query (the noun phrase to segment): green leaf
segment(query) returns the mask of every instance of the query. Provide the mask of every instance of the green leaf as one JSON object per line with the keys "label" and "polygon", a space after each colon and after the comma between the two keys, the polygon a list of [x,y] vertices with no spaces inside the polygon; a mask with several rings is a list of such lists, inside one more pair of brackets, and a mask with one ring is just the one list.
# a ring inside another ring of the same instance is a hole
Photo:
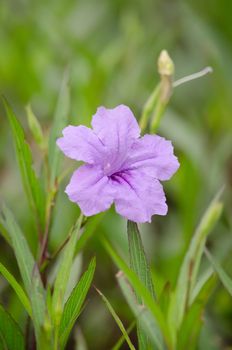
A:
{"label": "green leaf", "polygon": [[62,81],[60,90],[57,103],[56,108],[53,124],[50,135],[49,142],[48,156],[50,168],[50,188],[53,189],[55,182],[59,172],[59,165],[61,153],[58,148],[56,144],[56,140],[61,134],[62,129],[67,125],[68,116],[70,103],[70,96],[68,84],[69,78],[68,74],[68,70],[66,70]]}
{"label": "green leaf", "polygon": [[14,276],[10,273],[2,263],[0,263],[0,272],[8,282],[14,290],[25,309],[30,317],[32,317],[32,315],[31,306],[27,296],[24,291],[22,287],[20,285],[16,280]]}
{"label": "green leaf", "polygon": [[5,228],[2,224],[0,220],[0,233],[9,245],[11,246],[11,241],[6,229]]}
{"label": "green leaf", "polygon": [[[155,298],[155,294],[150,268],[147,261],[145,253],[140,234],[138,227],[136,223],[128,220],[127,229],[129,245],[130,261],[130,265],[132,269],[137,275],[139,277],[140,281],[144,283],[144,284],[150,292],[153,297],[154,298]],[[138,295],[138,300],[140,304],[142,301]]]}
{"label": "green leaf", "polygon": [[[131,268],[137,275],[140,280],[146,287],[150,292],[154,299],[155,295],[152,279],[149,265],[148,265],[145,253],[140,234],[138,227],[136,223],[129,220],[127,224],[127,229],[129,246],[130,264]],[[147,338],[138,323],[137,329],[139,344],[139,349],[141,350],[149,348],[149,343]],[[142,298],[137,293],[137,299],[139,304],[143,304]]]}
{"label": "green leaf", "polygon": [[104,295],[101,291],[96,288],[97,291],[102,298],[112,316],[117,324],[123,335],[128,345],[131,350],[136,350],[131,341],[121,320],[120,319],[112,306],[109,301]]}
{"label": "green leaf", "polygon": [[91,261],[87,270],[82,276],[80,280],[75,287],[72,292],[69,298],[65,304],[61,320],[59,331],[61,348],[65,348],[64,347],[67,341],[69,335],[73,327],[75,322],[79,315],[92,281],[96,265],[96,261],[94,257]]}
{"label": "green leaf", "polygon": [[176,287],[175,291],[172,296],[169,309],[169,316],[168,314],[170,328],[173,330],[172,335],[174,343],[175,341],[175,332],[180,326],[183,320],[184,314],[188,308],[194,290],[196,279],[198,273],[201,260],[207,236],[212,230],[214,226],[218,220],[221,214],[223,206],[219,199],[221,195],[221,190],[213,200],[203,216],[201,221],[191,241],[183,261],[178,278]]}
{"label": "green leaf", "polygon": [[0,335],[1,339],[4,344],[4,349],[9,350],[24,350],[25,348],[24,337],[18,325],[13,319],[7,311],[0,305]]}
{"label": "green leaf", "polygon": [[73,260],[77,241],[79,236],[79,233],[83,219],[83,215],[81,214],[78,219],[76,225],[72,229],[71,233],[70,238],[63,251],[63,252],[57,276],[54,285],[54,291],[52,299],[52,303],[53,317],[56,324],[59,324],[59,320],[63,308],[64,298],[69,278]]}
{"label": "green leaf", "polygon": [[178,340],[177,347],[178,350],[186,350],[184,349],[195,350],[197,347],[197,342],[199,334],[203,321],[202,313],[206,304],[215,285],[215,278],[211,274],[211,277],[207,279],[199,292],[193,303],[188,310],[183,320],[180,328],[178,332],[177,339]]}
{"label": "green leaf", "polygon": [[192,295],[191,293],[190,306],[195,301],[203,287],[208,281],[212,276],[214,272],[212,268],[210,266],[210,268],[206,270],[201,274],[197,280],[197,281],[193,290]]}
{"label": "green leaf", "polygon": [[150,349],[154,350],[157,349],[161,350],[165,349],[164,343],[163,339],[162,334],[156,320],[152,314],[149,309],[148,309],[143,305],[138,304],[134,293],[130,285],[121,270],[117,275],[118,282],[127,301],[132,311],[139,322],[141,328],[145,334],[149,337],[150,343],[147,348],[147,350]]}
{"label": "green leaf", "polygon": [[218,275],[220,280],[224,286],[231,296],[232,296],[232,278],[228,276],[228,275],[224,270],[218,261],[215,260],[215,259],[205,247],[205,253],[211,264],[213,268]]}
{"label": "green leaf", "polygon": [[170,282],[166,282],[165,285],[164,285],[159,297],[159,303],[160,307],[165,315],[167,315],[169,304],[171,292],[171,286]]}
{"label": "green leaf", "polygon": [[31,302],[32,310],[32,315],[36,331],[37,339],[39,339],[40,327],[43,325],[45,312],[45,292],[41,281],[40,276],[38,269],[31,252],[29,248],[26,240],[20,228],[16,222],[12,214],[9,209],[5,206],[3,206],[0,221],[7,231],[10,237],[11,241],[19,268],[24,284],[26,290],[28,295]]}
{"label": "green leaf", "polygon": [[45,142],[43,132],[39,122],[32,110],[31,106],[29,105],[27,105],[25,109],[26,109],[28,124],[31,132],[33,136],[35,141],[41,149],[41,150],[45,150]]}
{"label": "green leaf", "polygon": [[30,148],[25,139],[24,131],[22,127],[13,112],[10,106],[5,98],[3,98],[3,101],[7,114],[11,127],[12,132],[15,146],[17,158],[19,164],[21,175],[22,180],[24,188],[30,207],[34,211],[36,221],[39,226],[40,230],[43,230],[45,223],[45,195],[43,190],[33,168],[32,156]]}
{"label": "green leaf", "polygon": [[[112,350],[119,350],[125,341],[125,337],[123,334],[118,340],[114,346],[113,345]],[[126,330],[126,334],[128,334],[129,335],[136,325],[136,321],[134,321],[136,320],[132,321],[128,328]]]}
{"label": "green leaf", "polygon": [[116,252],[114,248],[110,244],[104,237],[101,237],[101,241],[106,250],[120,270],[122,270],[133,288],[136,294],[140,295],[144,303],[147,308],[152,314],[157,325],[161,331],[165,340],[166,344],[171,347],[170,341],[171,343],[170,331],[165,320],[161,310],[159,306],[150,293],[144,285],[139,279],[137,275],[133,272]]}

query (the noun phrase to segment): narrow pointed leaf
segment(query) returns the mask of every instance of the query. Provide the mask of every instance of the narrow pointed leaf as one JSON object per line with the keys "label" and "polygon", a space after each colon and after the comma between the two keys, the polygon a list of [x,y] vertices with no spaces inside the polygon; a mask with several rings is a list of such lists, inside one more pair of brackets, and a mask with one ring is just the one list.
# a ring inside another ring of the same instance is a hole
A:
{"label": "narrow pointed leaf", "polygon": [[[150,268],[148,264],[143,245],[138,227],[136,223],[131,221],[128,221],[127,229],[128,235],[129,245],[130,261],[130,265],[133,271],[134,271],[150,292],[155,299],[155,295]],[[140,299],[138,295],[137,297]]]}
{"label": "narrow pointed leaf", "polygon": [[228,276],[228,275],[224,270],[220,264],[210,253],[206,248],[205,251],[206,255],[210,262],[213,268],[218,275],[219,278],[221,282],[232,297],[232,278]]}
{"label": "narrow pointed leaf", "polygon": [[137,275],[131,270],[123,260],[116,252],[107,240],[103,237],[101,237],[101,241],[106,250],[111,257],[114,262],[120,270],[122,270],[133,288],[136,294],[139,294],[142,298],[144,303],[147,308],[152,314],[157,325],[161,331],[166,343],[170,345],[171,338],[170,337],[170,332],[166,322],[159,306],[150,293],[144,285],[139,279]]}
{"label": "narrow pointed leaf", "polygon": [[0,337],[4,346],[3,347],[4,350],[24,350],[25,346],[24,337],[18,325],[13,319],[7,311],[0,305]]}
{"label": "narrow pointed leaf", "polygon": [[[150,268],[147,261],[142,241],[138,227],[136,223],[128,220],[127,226],[127,230],[129,246],[130,264],[131,268],[137,275],[140,280],[147,288],[150,292],[154,299],[155,296],[153,284],[151,275]],[[139,350],[146,350],[149,346],[148,339],[146,335],[143,331],[138,322],[137,329],[139,344]],[[143,303],[141,296],[137,294],[137,299],[139,304]]]}
{"label": "narrow pointed leaf", "polygon": [[26,240],[20,228],[16,222],[12,214],[8,208],[5,206],[3,206],[0,221],[7,231],[10,237],[11,241],[19,268],[24,285],[27,293],[31,302],[32,311],[32,315],[37,334],[37,338],[39,338],[40,328],[44,322],[45,308],[45,292],[41,281],[40,276],[38,269],[31,252],[29,248]]}
{"label": "narrow pointed leaf", "polygon": [[34,211],[35,217],[36,222],[40,225],[40,229],[44,229],[45,211],[45,195],[40,183],[37,177],[33,168],[32,156],[30,148],[28,144],[25,139],[25,135],[23,129],[5,98],[3,98],[3,101],[10,124],[13,136],[17,158],[20,170],[22,180],[25,192],[26,193],[30,208]]}
{"label": "narrow pointed leaf", "polygon": [[20,285],[16,280],[14,276],[10,273],[2,263],[0,263],[0,272],[8,282],[14,290],[25,309],[30,317],[32,316],[31,306],[27,296],[24,291],[23,289]]}
{"label": "narrow pointed leaf", "polygon": [[158,325],[155,319],[152,314],[147,307],[141,305],[137,303],[136,297],[129,283],[122,272],[120,271],[117,275],[118,282],[127,301],[132,311],[139,322],[141,328],[146,335],[149,339],[150,343],[147,348],[148,349],[161,350],[165,349],[163,338],[162,334]]}
{"label": "narrow pointed leaf", "polygon": [[196,282],[196,280],[204,248],[208,234],[210,233],[217,222],[219,218],[222,211],[223,205],[219,199],[221,195],[221,190],[213,200],[206,211],[191,241],[183,261],[178,278],[176,288],[173,294],[170,302],[169,315],[169,324],[173,331],[172,336],[175,337],[175,328],[177,329],[181,324],[183,320],[184,314],[187,310],[190,303]]}
{"label": "narrow pointed leaf", "polygon": [[190,304],[191,305],[193,304],[201,291],[203,287],[208,281],[212,276],[214,273],[214,271],[211,267],[205,271],[199,277],[196,282],[195,286],[191,295]]}
{"label": "narrow pointed leaf", "polygon": [[33,112],[31,107],[32,106],[28,105],[26,107],[27,118],[29,127],[31,132],[33,136],[35,141],[42,150],[46,149],[45,148],[45,142],[43,132],[40,124],[37,118]]}
{"label": "narrow pointed leaf", "polygon": [[82,276],[80,280],[75,287],[72,292],[70,296],[65,304],[61,320],[59,331],[60,340],[61,348],[64,348],[69,335],[80,313],[87,294],[93,279],[95,269],[96,265],[96,261],[94,257],[91,261],[87,270]]}
{"label": "narrow pointed leaf", "polygon": [[61,260],[56,279],[54,285],[54,291],[52,299],[52,303],[53,315],[55,319],[58,313],[63,310],[64,299],[68,281],[69,281],[69,278],[75,251],[76,245],[79,235],[81,225],[83,218],[82,213],[76,223],[72,229],[70,238],[63,251]]}
{"label": "narrow pointed leaf", "polygon": [[99,294],[102,298],[112,316],[117,324],[123,335],[128,345],[129,349],[134,350],[136,350],[132,343],[130,339],[122,322],[109,301],[104,295],[102,292],[97,289],[96,289]]}
{"label": "narrow pointed leaf", "polygon": [[[112,350],[119,350],[125,341],[125,337],[123,334],[118,340],[116,343],[112,348]],[[136,321],[135,320],[133,321],[132,322],[126,330],[126,334],[128,334],[129,335],[136,325]]]}
{"label": "narrow pointed leaf", "polygon": [[194,350],[197,348],[197,344],[198,336],[202,326],[203,322],[203,315],[205,305],[207,302],[215,285],[215,279],[213,275],[208,279],[206,280],[193,303],[189,308],[183,320],[180,328],[178,332],[178,337],[177,350],[183,350],[187,349]]}

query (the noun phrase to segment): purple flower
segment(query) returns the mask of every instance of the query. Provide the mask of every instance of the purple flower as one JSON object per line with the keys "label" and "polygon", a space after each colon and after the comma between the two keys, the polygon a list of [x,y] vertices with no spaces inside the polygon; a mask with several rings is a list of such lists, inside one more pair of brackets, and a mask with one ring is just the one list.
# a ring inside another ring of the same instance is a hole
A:
{"label": "purple flower", "polygon": [[126,105],[120,105],[113,109],[99,108],[92,120],[92,129],[82,126],[68,126],[63,131],[63,136],[57,140],[57,144],[66,156],[75,160],[85,162],[85,164],[79,167],[73,174],[70,182],[65,191],[71,200],[79,205],[84,215],[90,216],[106,210],[114,203],[117,212],[128,219],[137,222],[150,222],[153,214],[166,215],[167,209],[165,194],[159,180],[169,180],[179,167],[178,159],[174,156],[171,142],[157,135],[146,135],[140,138],[140,128],[131,110]]}

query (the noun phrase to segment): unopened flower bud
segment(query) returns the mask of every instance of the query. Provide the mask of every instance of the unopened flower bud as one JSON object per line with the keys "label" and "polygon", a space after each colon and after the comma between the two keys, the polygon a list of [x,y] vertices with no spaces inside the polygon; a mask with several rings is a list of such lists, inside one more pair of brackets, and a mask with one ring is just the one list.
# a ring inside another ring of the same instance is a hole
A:
{"label": "unopened flower bud", "polygon": [[174,64],[167,51],[166,50],[162,50],[158,59],[158,71],[161,76],[165,75],[166,76],[172,76],[174,73]]}

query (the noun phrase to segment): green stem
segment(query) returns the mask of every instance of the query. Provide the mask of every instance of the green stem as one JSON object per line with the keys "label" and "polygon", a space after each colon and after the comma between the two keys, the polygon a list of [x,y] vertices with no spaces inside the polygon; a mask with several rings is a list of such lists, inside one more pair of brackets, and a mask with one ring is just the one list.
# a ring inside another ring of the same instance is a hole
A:
{"label": "green stem", "polygon": [[162,117],[165,111],[167,104],[168,103],[165,103],[160,100],[159,100],[156,106],[156,108],[153,117],[152,116],[151,128],[150,128],[152,133],[155,133],[157,130]]}
{"label": "green stem", "polygon": [[140,126],[142,131],[144,131],[146,128],[148,124],[149,119],[149,115],[151,114],[155,107],[157,100],[159,96],[160,88],[160,84],[158,84],[153,91],[145,104],[143,109],[142,114],[140,121]]}
{"label": "green stem", "polygon": [[59,350],[59,329],[60,328],[56,327],[54,337],[54,350]]}

